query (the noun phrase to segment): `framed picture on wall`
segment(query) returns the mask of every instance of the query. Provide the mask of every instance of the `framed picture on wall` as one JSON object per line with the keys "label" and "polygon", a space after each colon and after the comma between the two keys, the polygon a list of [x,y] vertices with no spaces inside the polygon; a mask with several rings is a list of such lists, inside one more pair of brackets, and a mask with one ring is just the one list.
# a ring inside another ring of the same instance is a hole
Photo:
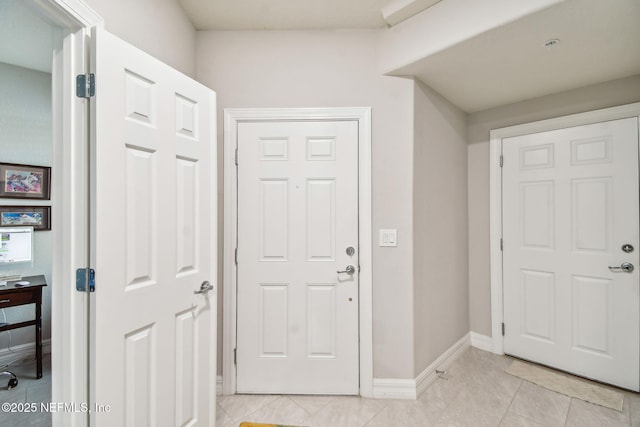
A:
{"label": "framed picture on wall", "polygon": [[51,168],[46,166],[24,165],[20,164],[0,163],[0,198],[7,198],[34,199],[46,200],[50,200],[50,182]]}
{"label": "framed picture on wall", "polygon": [[51,206],[0,206],[0,226],[4,227],[17,226],[34,226],[34,231],[51,230]]}

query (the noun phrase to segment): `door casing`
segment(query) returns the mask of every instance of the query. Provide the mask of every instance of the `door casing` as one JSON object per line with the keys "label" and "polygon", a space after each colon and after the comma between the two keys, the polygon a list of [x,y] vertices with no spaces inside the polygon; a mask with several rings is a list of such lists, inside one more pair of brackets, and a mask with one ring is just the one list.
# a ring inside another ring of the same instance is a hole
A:
{"label": "door casing", "polygon": [[[75,97],[75,75],[88,72],[88,60],[85,50],[85,43],[91,27],[102,26],[104,20],[80,0],[28,0],[31,6],[46,21],[62,29],[59,40],[61,48],[54,51],[52,69],[52,112],[54,157],[52,166],[58,177],[51,182],[56,211],[52,226],[54,239],[52,255],[52,362],[52,402],[88,402],[88,385],[87,333],[88,329],[87,294],[75,291],[75,269],[88,265],[88,194],[89,164],[87,155],[88,143],[88,130],[86,126],[88,118],[87,100]],[[88,414],[61,411],[52,413],[52,426],[88,426]]]}
{"label": "door casing", "polygon": [[352,108],[307,108],[265,109],[224,109],[224,227],[223,270],[223,367],[222,394],[236,394],[236,369],[234,361],[234,352],[236,345],[236,302],[237,268],[235,261],[235,251],[237,243],[237,181],[235,152],[237,141],[237,127],[240,122],[273,121],[297,121],[348,120],[357,121],[359,130],[358,141],[358,189],[360,266],[359,313],[359,353],[360,395],[364,397],[373,397],[373,344],[372,315],[372,226],[371,203],[372,199],[371,186],[371,107],[356,107]]}
{"label": "door casing", "polygon": [[502,330],[503,316],[503,275],[502,252],[500,246],[502,235],[502,169],[499,164],[502,151],[502,139],[511,137],[589,124],[611,120],[634,117],[640,117],[640,102],[626,105],[587,112],[519,125],[497,129],[490,131],[490,254],[491,296],[492,352],[496,354],[504,354]]}

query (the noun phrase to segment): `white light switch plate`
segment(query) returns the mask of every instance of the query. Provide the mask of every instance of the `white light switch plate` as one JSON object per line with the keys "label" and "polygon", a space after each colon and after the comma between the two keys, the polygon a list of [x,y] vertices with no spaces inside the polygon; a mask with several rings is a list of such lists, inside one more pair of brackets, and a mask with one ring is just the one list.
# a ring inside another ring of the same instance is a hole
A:
{"label": "white light switch plate", "polygon": [[384,247],[397,247],[397,229],[379,229],[379,246]]}

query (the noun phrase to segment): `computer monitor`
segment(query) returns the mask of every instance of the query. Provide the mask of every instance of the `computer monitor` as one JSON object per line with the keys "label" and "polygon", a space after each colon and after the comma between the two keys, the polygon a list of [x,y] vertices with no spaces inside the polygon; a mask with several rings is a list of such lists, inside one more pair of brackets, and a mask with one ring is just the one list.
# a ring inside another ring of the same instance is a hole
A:
{"label": "computer monitor", "polygon": [[0,227],[0,266],[9,264],[33,262],[33,227],[21,226],[19,227]]}

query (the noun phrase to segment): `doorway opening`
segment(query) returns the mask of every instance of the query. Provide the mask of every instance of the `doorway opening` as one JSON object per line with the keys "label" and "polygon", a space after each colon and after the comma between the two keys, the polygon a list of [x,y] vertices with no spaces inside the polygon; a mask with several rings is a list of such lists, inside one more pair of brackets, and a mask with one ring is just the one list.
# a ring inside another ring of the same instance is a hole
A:
{"label": "doorway opening", "polygon": [[[12,0],[0,2],[0,93],[0,172],[4,190],[0,192],[0,225],[6,245],[10,248],[14,226],[34,227],[31,240],[31,256],[28,261],[0,263],[0,324],[4,328],[0,335],[0,370],[16,374],[16,386],[8,390],[9,373],[0,377],[0,401],[15,401],[15,396],[26,393],[34,403],[51,402],[52,319],[52,299],[54,260],[53,254],[54,240],[60,238],[59,231],[52,227],[51,212],[59,213],[59,193],[50,187],[49,167],[57,173],[54,163],[53,83],[52,70],[54,51],[60,49],[62,40],[62,28],[42,19],[28,2]],[[42,414],[33,425],[51,426],[51,414]],[[15,421],[16,415],[4,412],[0,414],[0,425]],[[32,288],[36,281],[39,276],[47,285],[37,290]],[[10,188],[8,180],[16,184]],[[16,279],[21,287],[16,289]],[[18,327],[21,323],[29,326]],[[38,324],[38,307],[40,316]]]}
{"label": "doorway opening", "polygon": [[[88,353],[86,349],[87,295],[75,291],[75,268],[86,264],[87,254],[86,236],[88,213],[86,202],[87,173],[85,120],[86,110],[84,100],[75,98],[75,75],[86,72],[83,46],[86,28],[100,23],[102,19],[80,2],[51,0],[11,0],[2,2],[0,16],[1,22],[0,67],[3,98],[1,102],[0,162],[50,168],[51,180],[39,188],[24,191],[21,197],[8,198],[0,197],[0,205],[15,210],[16,206],[28,213],[20,220],[34,222],[32,262],[3,268],[0,274],[13,273],[27,278],[40,274],[47,283],[42,293],[43,378],[37,379],[35,360],[25,367],[16,387],[6,393],[28,393],[36,400],[47,402],[87,402],[87,373]],[[33,359],[35,343],[32,327],[0,334],[0,357],[5,356],[3,363]],[[54,413],[45,411],[37,416],[28,413],[18,414],[27,417],[30,425],[82,425],[87,423],[87,415],[82,413]],[[34,301],[25,297],[26,305],[5,308],[6,323],[21,324],[24,319],[34,319]],[[27,196],[31,193],[50,190],[50,194]],[[31,178],[40,176],[36,170]]]}

